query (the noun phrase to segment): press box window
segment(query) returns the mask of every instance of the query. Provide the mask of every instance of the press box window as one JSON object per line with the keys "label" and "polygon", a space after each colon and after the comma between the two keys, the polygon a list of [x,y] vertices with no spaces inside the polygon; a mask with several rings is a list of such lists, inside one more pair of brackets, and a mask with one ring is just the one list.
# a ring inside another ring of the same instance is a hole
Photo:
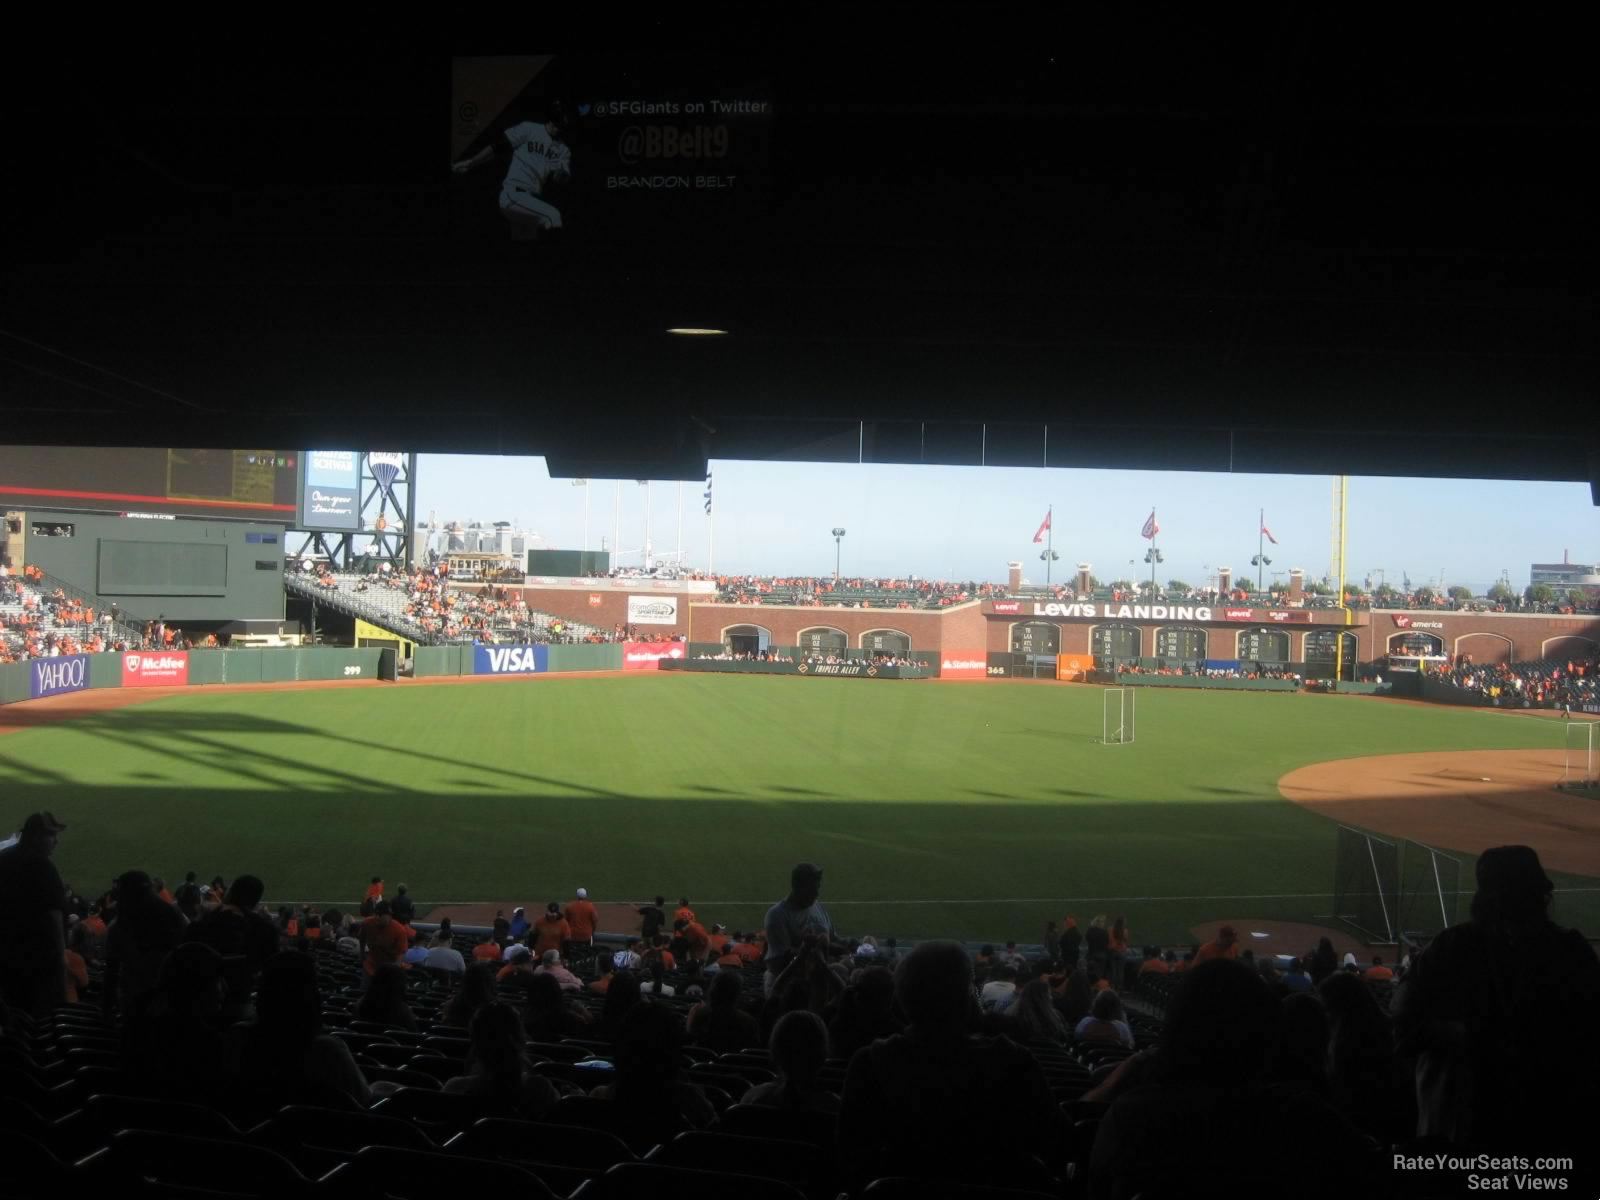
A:
{"label": "press box window", "polygon": [[73,537],[75,533],[75,525],[68,523],[55,523],[33,522],[31,528],[32,537]]}
{"label": "press box window", "polygon": [[255,560],[255,569],[259,571],[278,571],[281,569],[280,564],[269,560]]}

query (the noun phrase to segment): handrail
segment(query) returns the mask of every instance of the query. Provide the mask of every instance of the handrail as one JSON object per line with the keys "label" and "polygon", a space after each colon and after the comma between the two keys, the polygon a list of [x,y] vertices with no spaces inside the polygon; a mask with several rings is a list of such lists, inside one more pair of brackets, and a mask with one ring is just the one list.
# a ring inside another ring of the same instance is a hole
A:
{"label": "handrail", "polygon": [[118,601],[108,601],[98,598],[65,580],[39,569],[39,576],[37,580],[14,574],[13,578],[24,587],[32,590],[39,595],[41,600],[46,599],[52,591],[58,589],[69,599],[75,599],[88,608],[98,609],[103,613],[108,612],[113,605],[119,609],[120,617],[112,621],[110,628],[113,634],[136,643],[142,643],[144,635],[143,628],[144,620],[126,611]]}

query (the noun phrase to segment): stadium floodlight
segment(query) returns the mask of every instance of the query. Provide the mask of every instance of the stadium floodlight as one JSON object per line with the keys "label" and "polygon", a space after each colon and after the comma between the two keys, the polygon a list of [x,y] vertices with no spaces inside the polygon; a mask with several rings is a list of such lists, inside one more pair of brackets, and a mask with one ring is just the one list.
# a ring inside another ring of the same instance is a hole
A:
{"label": "stadium floodlight", "polygon": [[1151,590],[1156,591],[1156,566],[1165,560],[1163,552],[1153,546],[1144,554],[1144,561],[1151,565]]}
{"label": "stadium floodlight", "polygon": [[1269,556],[1263,553],[1259,553],[1252,556],[1250,563],[1258,567],[1258,593],[1263,590],[1263,568],[1271,564],[1272,560]]}
{"label": "stadium floodlight", "polygon": [[840,558],[842,542],[842,538],[846,535],[846,529],[839,527],[834,527],[831,532],[836,542],[836,563],[834,580],[836,585],[840,578]]}

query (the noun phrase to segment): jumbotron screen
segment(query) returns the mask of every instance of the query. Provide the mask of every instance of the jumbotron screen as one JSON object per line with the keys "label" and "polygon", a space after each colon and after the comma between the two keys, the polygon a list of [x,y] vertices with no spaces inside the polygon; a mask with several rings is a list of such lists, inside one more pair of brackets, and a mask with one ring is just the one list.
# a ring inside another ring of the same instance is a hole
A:
{"label": "jumbotron screen", "polygon": [[247,450],[11,446],[0,446],[0,509],[58,509],[118,513],[141,513],[295,523],[303,452],[296,450]]}

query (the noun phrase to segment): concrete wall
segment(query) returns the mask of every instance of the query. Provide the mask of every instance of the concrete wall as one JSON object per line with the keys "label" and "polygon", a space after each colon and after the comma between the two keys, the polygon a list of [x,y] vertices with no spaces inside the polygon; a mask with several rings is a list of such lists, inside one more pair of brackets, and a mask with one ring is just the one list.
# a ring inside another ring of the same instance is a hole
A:
{"label": "concrete wall", "polygon": [[[282,577],[285,532],[282,526],[230,521],[140,519],[47,510],[26,511],[26,561],[95,598],[97,609],[116,602],[120,610],[146,620],[162,615],[174,623],[240,620],[284,620],[285,600]],[[226,557],[226,575],[222,585],[172,588],[114,587],[101,579],[101,544],[110,542],[202,545],[222,548]],[[33,524],[73,528],[73,536],[38,536],[31,533]]]}

